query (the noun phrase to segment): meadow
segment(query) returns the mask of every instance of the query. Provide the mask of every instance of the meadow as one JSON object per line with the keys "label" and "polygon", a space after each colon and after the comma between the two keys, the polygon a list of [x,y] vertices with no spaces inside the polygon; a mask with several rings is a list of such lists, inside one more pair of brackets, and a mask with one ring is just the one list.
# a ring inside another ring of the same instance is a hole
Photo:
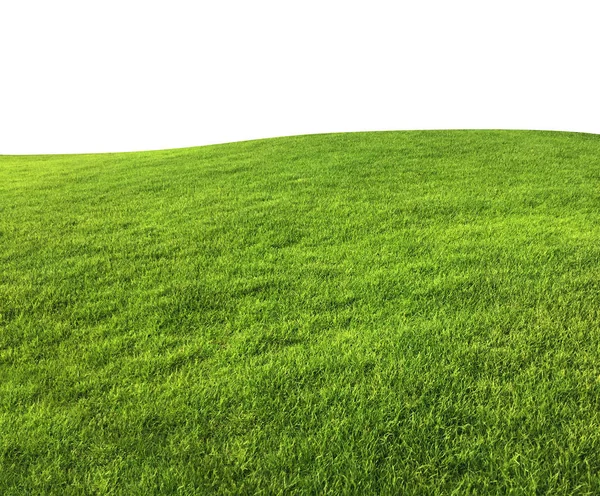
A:
{"label": "meadow", "polygon": [[359,494],[600,494],[600,135],[539,131],[464,130],[351,133],[297,136],[163,151],[88,155],[0,156],[0,495],[156,494]]}

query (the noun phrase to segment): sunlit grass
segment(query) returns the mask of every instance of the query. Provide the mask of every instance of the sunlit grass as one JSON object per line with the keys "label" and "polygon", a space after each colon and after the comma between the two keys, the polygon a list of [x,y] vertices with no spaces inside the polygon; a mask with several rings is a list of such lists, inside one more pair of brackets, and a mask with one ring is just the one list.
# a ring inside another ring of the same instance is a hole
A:
{"label": "sunlit grass", "polygon": [[426,131],[313,135],[147,153],[60,156],[0,157],[0,494],[457,494],[599,494],[600,482],[600,135],[514,131]]}

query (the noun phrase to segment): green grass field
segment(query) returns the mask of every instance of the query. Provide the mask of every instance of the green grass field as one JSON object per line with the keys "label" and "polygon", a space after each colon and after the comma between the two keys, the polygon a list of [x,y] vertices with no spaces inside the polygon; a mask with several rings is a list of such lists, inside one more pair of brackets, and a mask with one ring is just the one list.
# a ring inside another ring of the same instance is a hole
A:
{"label": "green grass field", "polygon": [[533,131],[417,131],[312,135],[144,153],[0,157],[0,495],[157,494],[600,494],[600,135]]}

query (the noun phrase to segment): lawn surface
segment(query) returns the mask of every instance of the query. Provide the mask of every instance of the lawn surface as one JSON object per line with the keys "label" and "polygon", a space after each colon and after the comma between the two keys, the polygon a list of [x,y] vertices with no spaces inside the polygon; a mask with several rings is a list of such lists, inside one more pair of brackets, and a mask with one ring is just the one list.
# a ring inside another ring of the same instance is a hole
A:
{"label": "lawn surface", "polygon": [[600,494],[600,135],[520,131],[424,131],[337,134],[290,137],[157,152],[87,155],[0,157],[0,494],[221,494]]}

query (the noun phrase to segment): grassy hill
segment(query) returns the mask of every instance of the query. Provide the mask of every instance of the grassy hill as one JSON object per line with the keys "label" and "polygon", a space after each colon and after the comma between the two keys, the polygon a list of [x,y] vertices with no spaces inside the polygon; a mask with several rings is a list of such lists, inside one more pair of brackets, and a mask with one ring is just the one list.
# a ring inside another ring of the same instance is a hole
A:
{"label": "grassy hill", "polygon": [[312,135],[154,152],[86,155],[0,157],[0,494],[508,494],[600,494],[600,135],[523,131],[424,131]]}

